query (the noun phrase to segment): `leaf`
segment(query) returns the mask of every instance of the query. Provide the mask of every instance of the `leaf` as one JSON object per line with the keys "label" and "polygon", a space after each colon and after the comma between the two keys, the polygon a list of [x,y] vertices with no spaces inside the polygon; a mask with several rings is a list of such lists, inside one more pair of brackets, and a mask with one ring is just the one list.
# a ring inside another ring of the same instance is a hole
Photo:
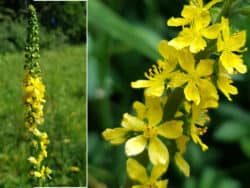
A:
{"label": "leaf", "polygon": [[131,24],[115,13],[99,1],[95,0],[91,0],[89,3],[88,10],[89,14],[88,18],[90,27],[94,28],[100,32],[104,31],[111,35],[114,38],[119,40],[132,48],[137,50],[146,56],[154,60],[158,59],[157,47],[158,43],[161,39],[157,34],[143,27],[137,25]]}
{"label": "leaf", "polygon": [[211,168],[206,168],[203,173],[201,177],[201,179],[199,183],[201,185],[198,187],[203,188],[213,188],[214,186],[215,181],[217,177],[217,174],[215,170]]}
{"label": "leaf", "polygon": [[250,138],[249,137],[245,137],[240,140],[240,145],[241,149],[244,153],[246,156],[250,158]]}
{"label": "leaf", "polygon": [[228,142],[239,142],[241,138],[247,135],[248,133],[248,128],[246,125],[236,121],[231,120],[233,121],[228,121],[221,124],[215,132],[214,134],[214,138],[219,141]]}
{"label": "leaf", "polygon": [[242,109],[238,106],[234,104],[222,103],[220,106],[220,108],[218,110],[219,113],[225,116],[227,116],[241,122],[243,122],[247,124],[248,124],[249,121],[250,123],[250,115],[249,115],[250,113]]}
{"label": "leaf", "polygon": [[246,6],[240,8],[234,11],[237,13],[241,14],[245,16],[250,16],[250,5]]}
{"label": "leaf", "polygon": [[239,182],[233,179],[229,178],[223,178],[218,184],[217,188],[239,188],[241,187]]}

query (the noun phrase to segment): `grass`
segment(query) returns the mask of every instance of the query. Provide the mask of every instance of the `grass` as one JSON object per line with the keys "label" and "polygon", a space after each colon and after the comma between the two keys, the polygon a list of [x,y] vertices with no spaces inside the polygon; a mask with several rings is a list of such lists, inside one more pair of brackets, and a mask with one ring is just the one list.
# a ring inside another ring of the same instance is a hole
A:
{"label": "grass", "polygon": [[[41,129],[46,131],[49,135],[50,143],[48,149],[48,158],[45,160],[49,167],[53,169],[52,179],[47,182],[46,186],[82,186],[86,185],[86,172],[85,121],[85,46],[67,46],[54,50],[41,52],[40,66],[41,65],[43,81],[46,86],[45,122]],[[30,154],[29,133],[25,130],[23,119],[22,86],[24,55],[21,53],[0,55],[0,127],[1,125],[0,134],[0,187],[7,188],[17,187],[24,188],[35,186],[29,175],[30,165],[27,160]],[[74,172],[70,170],[70,166],[79,166],[80,172]]]}

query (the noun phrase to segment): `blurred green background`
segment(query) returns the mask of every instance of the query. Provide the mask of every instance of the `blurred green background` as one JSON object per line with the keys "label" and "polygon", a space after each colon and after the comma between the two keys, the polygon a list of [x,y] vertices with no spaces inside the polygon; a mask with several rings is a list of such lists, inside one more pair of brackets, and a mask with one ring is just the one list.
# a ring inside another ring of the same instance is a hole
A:
{"label": "blurred green background", "polygon": [[[131,105],[134,100],[142,100],[142,90],[131,89],[129,82],[144,78],[143,74],[159,57],[157,50],[158,42],[163,39],[170,39],[176,36],[180,28],[171,28],[166,26],[166,20],[172,16],[180,16],[183,5],[189,1],[175,0],[162,0],[158,1],[146,0],[138,0],[131,2],[120,0],[89,0],[88,17],[89,30],[88,37],[88,147],[89,186],[93,188],[113,188],[122,187],[127,179],[125,167],[125,161],[124,146],[114,146],[104,141],[100,134],[105,128],[119,127],[123,112],[131,112]],[[209,131],[203,138],[204,142],[208,144],[209,148],[208,152],[202,152],[199,146],[192,144],[188,144],[188,151],[185,156],[191,167],[191,178],[185,178],[172,163],[166,177],[170,179],[169,188],[247,188],[250,170],[250,108],[250,72],[246,74],[234,77],[235,83],[239,90],[239,95],[233,97],[233,102],[229,102],[220,93],[220,107],[215,110],[209,110],[212,120],[209,124]],[[250,18],[248,14],[250,10],[250,2],[246,0],[235,0],[234,10],[230,12],[232,26],[233,30],[246,29],[248,34],[247,46],[250,47]],[[245,52],[244,57],[245,62],[250,70],[250,52]],[[211,12],[216,13],[219,9],[213,8]],[[245,10],[239,9],[243,6]],[[217,7],[222,7],[219,3]]]}
{"label": "blurred green background", "polygon": [[[86,185],[86,140],[85,111],[86,97],[85,83],[86,67],[85,56],[86,24],[85,20],[86,14],[86,2],[33,2],[34,5],[37,10],[40,28],[40,41],[41,57],[40,62],[42,73],[43,81],[46,87],[45,122],[40,128],[49,134],[50,143],[48,146],[48,158],[44,161],[53,170],[52,179],[46,182],[46,186],[82,186]],[[22,88],[24,57],[24,47],[27,34],[26,28],[27,24],[26,9],[29,1],[19,1],[5,0],[0,2],[0,84],[1,88],[0,97],[0,120],[1,124],[0,135],[1,139],[0,144],[0,187],[7,188],[12,188],[16,187],[27,188],[35,186],[29,176],[30,165],[27,159],[29,157],[31,147],[29,142],[30,136],[24,125],[23,118],[24,108],[22,100]],[[71,166],[79,168],[79,171],[72,170]]]}

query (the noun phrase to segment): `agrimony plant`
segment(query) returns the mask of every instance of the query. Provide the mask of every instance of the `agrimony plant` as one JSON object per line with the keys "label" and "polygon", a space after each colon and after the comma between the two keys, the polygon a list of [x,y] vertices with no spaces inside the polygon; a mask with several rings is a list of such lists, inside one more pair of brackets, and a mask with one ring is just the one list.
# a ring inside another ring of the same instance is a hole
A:
{"label": "agrimony plant", "polygon": [[24,80],[23,83],[24,98],[25,112],[24,117],[25,125],[31,136],[32,153],[28,160],[32,165],[32,169],[30,173],[39,183],[39,185],[42,185],[46,178],[51,178],[50,175],[52,172],[52,170],[44,164],[44,159],[47,158],[47,145],[49,144],[48,133],[40,131],[40,126],[44,123],[44,118],[43,109],[45,101],[45,87],[42,81],[41,72],[38,60],[40,56],[39,53],[39,33],[38,22],[35,8],[31,4],[28,8],[28,33],[25,50]]}
{"label": "agrimony plant", "polygon": [[[134,114],[125,113],[121,122],[121,127],[111,129],[107,129],[102,133],[105,139],[113,144],[120,144],[125,143],[125,152],[128,157],[127,164],[127,172],[129,176],[133,181],[133,188],[166,188],[168,184],[168,179],[160,178],[167,172],[170,161],[174,161],[176,165],[185,176],[190,176],[190,166],[183,156],[186,151],[187,142],[193,142],[199,145],[204,152],[209,148],[201,139],[208,129],[206,123],[211,120],[208,114],[208,109],[213,108],[217,108],[219,104],[219,98],[218,91],[220,91],[231,101],[231,95],[238,95],[238,90],[233,84],[232,76],[236,74],[243,74],[247,72],[247,68],[242,59],[242,53],[247,50],[244,47],[246,40],[246,31],[232,32],[230,28],[230,20],[226,17],[234,0],[225,0],[221,10],[216,19],[212,19],[210,9],[216,4],[222,2],[222,0],[213,0],[205,4],[200,0],[190,0],[188,5],[185,5],[181,13],[181,17],[176,18],[172,17],[167,22],[168,26],[179,27],[183,28],[176,37],[169,41],[163,40],[159,43],[158,50],[162,58],[157,61],[145,74],[146,79],[142,79],[131,83],[132,88],[144,88],[144,102],[136,101],[133,104]],[[142,156],[146,152],[146,158]]]}

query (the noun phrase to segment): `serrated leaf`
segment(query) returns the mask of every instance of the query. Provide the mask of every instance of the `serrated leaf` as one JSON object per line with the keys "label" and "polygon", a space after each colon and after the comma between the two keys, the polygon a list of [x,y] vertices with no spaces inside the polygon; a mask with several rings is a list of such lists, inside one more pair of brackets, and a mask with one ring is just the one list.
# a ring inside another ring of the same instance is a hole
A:
{"label": "serrated leaf", "polygon": [[215,132],[214,134],[214,138],[219,141],[228,142],[239,142],[241,138],[247,135],[248,134],[248,130],[247,126],[236,121],[228,121],[226,122],[221,124]]}

